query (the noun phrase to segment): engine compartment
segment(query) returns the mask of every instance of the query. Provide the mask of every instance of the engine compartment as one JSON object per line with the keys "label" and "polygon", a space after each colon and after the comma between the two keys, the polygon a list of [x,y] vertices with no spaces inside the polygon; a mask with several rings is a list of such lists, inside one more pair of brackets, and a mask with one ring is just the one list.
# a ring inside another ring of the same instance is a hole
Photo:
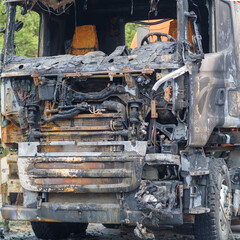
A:
{"label": "engine compartment", "polygon": [[[34,70],[30,78],[26,76],[11,78],[5,78],[6,87],[10,85],[13,91],[12,96],[16,101],[15,114],[11,113],[5,110],[9,120],[14,121],[19,127],[28,141],[47,141],[60,139],[69,140],[74,139],[74,135],[88,133],[88,140],[103,140],[148,141],[148,151],[152,153],[165,152],[178,153],[178,146],[186,144],[187,137],[186,132],[188,88],[184,76],[177,82],[173,79],[168,81],[159,88],[157,93],[153,93],[152,88],[157,80],[170,73],[172,69],[154,69],[154,66],[163,63],[170,66],[176,66],[176,44],[169,42],[157,42],[153,44],[142,46],[123,57],[124,51],[116,53],[98,60],[94,57],[94,62],[89,62],[74,72],[56,73],[63,63],[56,57],[54,65],[52,57],[43,59],[32,60],[39,71]],[[14,59],[9,68],[4,71],[5,77],[13,71],[17,66]],[[47,69],[48,63],[55,67],[52,72],[41,74],[41,68]],[[22,62],[21,69],[22,75],[26,74],[26,70],[31,71],[28,67],[29,63]],[[87,60],[98,53],[88,53],[83,56],[75,56],[75,58],[83,58]],[[144,52],[150,57],[141,62],[143,66],[138,64]],[[124,64],[125,59],[132,59],[129,66]],[[147,52],[145,47],[153,50]],[[153,61],[145,63],[149,58]],[[93,70],[86,73],[87,68]],[[100,67],[104,68],[97,72]],[[66,137],[67,133],[72,136]],[[163,58],[168,59],[163,62]],[[71,61],[67,64],[75,63]]]}

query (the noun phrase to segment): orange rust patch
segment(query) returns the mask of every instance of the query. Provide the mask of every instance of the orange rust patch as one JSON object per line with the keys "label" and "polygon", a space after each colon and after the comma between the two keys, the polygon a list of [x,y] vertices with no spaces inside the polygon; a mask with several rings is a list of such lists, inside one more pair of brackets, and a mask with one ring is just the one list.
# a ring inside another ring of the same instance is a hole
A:
{"label": "orange rust patch", "polygon": [[21,129],[19,128],[11,122],[10,124],[4,127],[2,127],[2,142],[5,143],[15,143],[22,142],[23,140]]}
{"label": "orange rust patch", "polygon": [[122,179],[114,178],[100,178],[102,179],[96,178],[38,178],[40,179],[36,179],[33,181],[37,184],[50,186],[48,185],[70,185],[68,184],[77,185],[86,185],[105,184],[116,184],[122,181]]}

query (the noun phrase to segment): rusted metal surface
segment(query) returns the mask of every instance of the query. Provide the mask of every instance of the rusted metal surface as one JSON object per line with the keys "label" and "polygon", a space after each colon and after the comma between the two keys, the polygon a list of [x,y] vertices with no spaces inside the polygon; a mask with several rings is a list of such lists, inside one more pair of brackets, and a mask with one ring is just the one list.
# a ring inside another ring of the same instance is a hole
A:
{"label": "rusted metal surface", "polygon": [[38,86],[39,76],[37,71],[34,71],[32,75],[30,76],[33,78],[35,86]]}
{"label": "rusted metal surface", "polygon": [[[36,209],[19,207],[11,206],[6,206],[2,212],[5,219],[14,220],[40,221],[56,222],[60,221],[73,222],[81,222],[92,221],[100,223],[119,223],[120,219],[120,210],[119,205],[107,204],[103,204],[99,205],[97,204],[93,204],[89,206],[79,204],[75,205],[59,204],[51,205],[43,203],[41,209]],[[93,216],[91,213],[93,210],[95,213]],[[139,217],[142,214],[139,212]]]}
{"label": "rusted metal surface", "polygon": [[[80,164],[64,162],[62,163],[54,163],[48,162],[47,164],[45,163],[37,163],[34,165],[36,169],[65,169],[63,170],[70,169],[104,169],[105,165],[105,164],[101,162],[87,163],[89,162],[80,163]],[[116,163],[108,163],[107,166],[111,169],[113,169],[115,164]],[[75,157],[74,162],[77,162],[77,160]],[[122,166],[122,163],[121,163],[116,164]]]}
{"label": "rusted metal surface", "polygon": [[152,100],[151,103],[151,118],[154,118],[152,119],[156,118],[155,119],[158,118],[158,114],[156,110],[157,106],[155,105],[157,105],[157,101],[156,100]]}
{"label": "rusted metal surface", "polygon": [[[118,123],[117,122],[117,119],[121,118],[123,116],[120,114],[113,114],[98,113],[94,114],[83,114],[75,116],[71,119],[56,120],[55,123],[50,122],[43,125],[42,124],[41,131],[44,132],[53,132],[72,131],[101,131],[99,130],[106,131],[110,131],[114,126],[114,122]],[[115,126],[115,130],[117,130],[121,129],[121,126],[116,126],[116,123]]]}
{"label": "rusted metal surface", "polygon": [[[70,153],[64,153],[64,148],[59,152],[53,153],[41,152],[41,146],[73,146],[76,144],[79,146],[123,146],[122,152],[113,154],[112,152],[93,152],[89,153],[84,151],[74,152],[71,155],[75,157],[79,156],[79,157],[83,156],[89,158],[97,159],[97,157],[110,157],[118,159],[122,159],[127,156],[134,157],[143,157],[146,153],[147,142],[143,141],[137,141],[133,143],[129,141],[97,142],[85,142],[65,141],[61,141],[57,142],[56,141],[52,142],[41,142],[43,143],[35,142],[27,143],[25,142],[19,143],[19,148],[18,157],[36,157],[37,160],[39,157],[54,157],[54,155],[60,157],[70,157]],[[124,161],[131,161],[128,158]]]}
{"label": "rusted metal surface", "polygon": [[[67,147],[75,146],[75,142],[50,142],[42,146],[42,147],[53,147],[57,152],[52,152],[44,148],[42,150],[40,143],[33,144],[22,145],[19,154],[18,164],[20,181],[24,188],[30,191],[53,192],[86,192],[90,191],[97,192],[109,192],[130,191],[136,189],[140,183],[141,171],[143,165],[143,161],[142,157],[146,150],[146,143],[140,142],[134,146],[129,142],[110,142],[86,143],[78,142],[76,146],[85,146],[82,150],[78,148],[75,153],[66,152]],[[105,154],[102,149],[97,150],[96,146],[108,146],[112,147],[111,153],[107,148]],[[43,158],[46,154],[52,157]],[[118,150],[116,148],[122,145],[123,147]],[[79,158],[76,157],[77,155],[85,157]],[[145,144],[145,150],[141,149]],[[35,159],[30,157],[35,155]],[[87,148],[87,146],[91,147],[95,148]],[[59,148],[54,148],[59,145]]]}
{"label": "rusted metal surface", "polygon": [[[18,127],[11,122],[11,123],[5,126],[2,126],[2,142],[5,143],[14,143],[23,141],[23,139],[21,131]],[[7,120],[6,121],[7,123]]]}
{"label": "rusted metal surface", "polygon": [[[42,203],[41,209],[33,208],[28,208],[13,206],[5,206],[2,210],[2,214],[5,219],[14,220],[39,221],[56,222],[86,222],[86,221],[98,223],[114,223],[118,224],[121,220],[121,210],[119,204],[65,204],[57,204]],[[142,211],[135,211],[125,210],[126,217],[127,215],[128,224],[134,224],[143,217]],[[177,217],[171,222],[175,225],[179,224]],[[166,219],[166,222],[169,222],[169,219]],[[91,214],[92,211],[95,214]],[[172,214],[175,216],[175,213]]]}

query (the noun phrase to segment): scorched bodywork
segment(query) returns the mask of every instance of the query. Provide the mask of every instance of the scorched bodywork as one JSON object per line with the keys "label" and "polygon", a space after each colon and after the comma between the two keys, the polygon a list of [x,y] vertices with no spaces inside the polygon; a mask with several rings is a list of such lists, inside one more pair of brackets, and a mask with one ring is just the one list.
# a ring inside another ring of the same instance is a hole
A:
{"label": "scorched bodywork", "polygon": [[[4,148],[9,149],[8,164],[11,169],[8,182],[4,185],[5,197],[2,214],[6,220],[27,220],[32,222],[33,229],[39,238],[58,238],[85,231],[88,223],[136,225],[135,234],[142,239],[154,239],[154,235],[145,228],[149,226],[195,224],[196,239],[227,239],[232,212],[237,217],[240,200],[239,195],[240,187],[236,177],[239,173],[239,97],[239,15],[240,8],[238,2],[221,0],[135,1],[118,0],[114,1],[73,0],[51,1],[39,0],[33,1],[7,0],[6,4],[7,24],[1,31],[6,34],[1,60],[1,88],[2,140]],[[14,32],[20,25],[16,18],[16,10],[22,7],[22,13],[35,10],[40,17],[38,57],[30,58],[15,55]],[[130,22],[138,23],[138,47],[130,50],[125,44],[124,25]],[[160,25],[160,30],[151,31],[151,26]],[[207,231],[203,223],[208,223]]]}

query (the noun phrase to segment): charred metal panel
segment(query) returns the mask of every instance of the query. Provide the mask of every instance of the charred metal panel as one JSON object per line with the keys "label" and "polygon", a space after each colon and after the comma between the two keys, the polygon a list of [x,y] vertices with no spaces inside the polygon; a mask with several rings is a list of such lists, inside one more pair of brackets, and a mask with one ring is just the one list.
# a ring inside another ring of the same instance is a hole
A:
{"label": "charred metal panel", "polygon": [[224,108],[226,96],[225,85],[225,81],[224,81],[226,70],[226,55],[223,53],[215,53],[211,54],[206,54],[202,62],[199,74],[196,68],[190,76],[190,94],[191,98],[189,112],[190,110],[189,119],[189,146],[196,147],[203,147],[207,142],[212,132],[215,127],[223,125],[224,121]]}
{"label": "charred metal panel", "polygon": [[181,175],[184,179],[183,198],[183,204],[184,212],[187,213],[196,214],[209,212],[210,210],[207,205],[206,200],[206,193],[207,189],[206,186],[208,183],[209,167],[209,163],[211,159],[205,156],[203,152],[199,150],[193,151],[181,151]]}
{"label": "charred metal panel", "polygon": [[177,2],[178,26],[178,39],[177,46],[178,62],[183,63],[182,61],[183,61],[182,55],[184,51],[183,44],[188,38],[188,34],[187,19],[185,15],[185,13],[189,11],[188,1],[182,0],[178,0]]}
{"label": "charred metal panel", "polygon": [[[176,193],[179,187],[179,183],[174,181],[168,181],[170,182],[164,181],[159,182],[153,181],[154,182],[146,181],[142,181],[139,189],[135,196],[139,209],[145,213],[152,221],[153,225],[158,226],[161,219],[168,218],[173,218],[173,214],[180,213],[182,212],[181,205],[177,196],[180,196]],[[150,214],[152,211],[152,215]]]}
{"label": "charred metal panel", "polygon": [[[65,147],[75,145],[75,142],[49,142],[44,145],[62,146],[63,151],[53,152],[41,152],[41,144],[37,143],[21,143],[20,146],[18,164],[20,181],[23,187],[28,191],[49,192],[121,192],[123,191],[127,192],[135,189],[139,186],[142,173],[143,157],[146,151],[146,142],[137,142],[133,145],[129,142],[115,142],[77,143],[78,146],[85,146],[85,148],[76,152],[64,152]],[[112,146],[111,154],[108,150],[104,153],[102,149],[97,153],[96,146]],[[91,152],[85,152],[88,146],[95,146],[95,151]],[[114,153],[117,146],[123,146],[122,152]]]}
{"label": "charred metal panel", "polygon": [[54,222],[58,221],[65,222],[82,222],[109,223],[120,223],[120,209],[119,205],[115,204],[94,204],[90,205],[82,204],[65,204],[67,203],[60,204],[56,204],[42,203],[41,209],[35,208],[28,208],[12,206],[4,206],[2,210],[3,217],[6,219],[11,220],[39,221],[50,221]]}
{"label": "charred metal panel", "polygon": [[[222,1],[220,1],[216,3],[216,12],[217,20],[216,33],[217,53],[213,53],[205,54],[205,59],[202,60],[199,74],[196,70],[190,77],[191,81],[190,87],[191,103],[189,119],[190,126],[189,145],[193,147],[203,147],[207,142],[214,128],[219,126],[230,127],[239,127],[240,121],[237,117],[232,115],[238,111],[235,102],[233,105],[229,104],[233,101],[234,96],[237,101],[237,94],[233,95],[233,90],[238,86],[238,82],[236,74],[236,59],[234,47],[234,35],[230,32],[232,32],[234,16],[231,11],[233,3]],[[221,13],[224,13],[223,17],[220,17]]]}
{"label": "charred metal panel", "polygon": [[[27,208],[25,207],[5,205],[2,209],[2,215],[4,219],[11,220],[41,221],[59,222],[90,222],[94,223],[127,224],[136,224],[136,222],[140,222],[144,215],[141,211],[137,210],[133,210],[132,206],[129,206],[127,202],[123,210],[120,204],[71,204],[61,203],[63,204],[55,203],[42,203],[41,208]],[[180,213],[172,211],[173,218],[164,218],[161,220],[161,224],[165,224],[178,225],[182,224],[182,217],[178,214]],[[146,224],[151,224],[150,220],[146,219]],[[128,201],[135,201],[132,197]]]}
{"label": "charred metal panel", "polygon": [[[111,72],[116,73],[127,72],[141,72],[148,69],[155,69],[164,68],[173,69],[178,67],[176,55],[176,42],[163,42],[161,45],[157,44],[145,45],[133,50],[131,55],[127,56],[121,56],[121,52],[118,56],[113,55],[115,54],[107,56],[105,53],[98,51],[88,53],[83,56],[64,55],[52,57],[32,58],[26,58],[17,56],[11,59],[6,68],[3,68],[2,77],[12,76],[10,77],[23,76],[31,76],[35,70],[41,76],[45,76],[55,74],[73,73],[78,72],[80,77],[82,72],[88,72],[90,76],[95,73],[106,73]],[[167,55],[171,62],[165,60],[164,55]],[[129,68],[124,69],[125,65]]]}
{"label": "charred metal panel", "polygon": [[180,157],[179,155],[165,154],[147,154],[145,158],[145,164],[152,165],[164,165],[162,164],[171,165],[180,165]]}

